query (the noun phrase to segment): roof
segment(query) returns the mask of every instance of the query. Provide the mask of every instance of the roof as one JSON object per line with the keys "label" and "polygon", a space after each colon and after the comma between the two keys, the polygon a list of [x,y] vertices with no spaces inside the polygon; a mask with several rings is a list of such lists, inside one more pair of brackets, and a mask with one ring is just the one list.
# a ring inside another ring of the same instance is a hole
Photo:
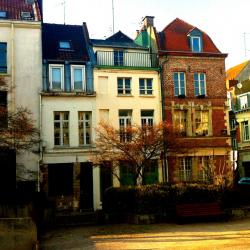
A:
{"label": "roof", "polygon": [[[83,26],[77,25],[73,25],[53,24],[43,23],[42,36],[43,59],[52,60],[70,60],[85,61],[89,60],[89,58],[86,41],[85,40],[85,35],[83,30]],[[68,41],[71,45],[71,49],[59,49],[59,41]]]}
{"label": "roof", "polygon": [[21,16],[21,12],[30,12],[31,14],[31,18],[29,19],[25,19],[25,21],[31,20],[32,21],[41,21],[41,15],[40,6],[37,0],[34,0],[34,4],[31,4],[27,3],[27,0],[1,0],[0,3],[0,11],[6,11],[7,13],[7,17],[3,19],[14,20],[23,20]]}
{"label": "roof", "polygon": [[93,46],[106,47],[126,48],[142,49],[146,49],[141,46],[137,44],[130,38],[122,32],[120,31],[118,31],[118,32],[106,39],[91,39]]}
{"label": "roof", "polygon": [[[218,54],[226,56],[226,55],[221,53],[207,34],[194,26],[178,18],[174,20],[168,25],[163,29],[163,31],[158,33],[158,42],[159,50],[163,52],[182,52],[192,54]],[[191,31],[195,30],[199,31],[202,35],[203,43],[203,51],[198,53],[193,53],[189,45],[189,41],[188,36]]]}
{"label": "roof", "polygon": [[248,61],[250,60],[246,61],[231,68],[227,70],[226,75],[226,79],[229,80],[236,80],[239,75],[247,65],[250,61]]}

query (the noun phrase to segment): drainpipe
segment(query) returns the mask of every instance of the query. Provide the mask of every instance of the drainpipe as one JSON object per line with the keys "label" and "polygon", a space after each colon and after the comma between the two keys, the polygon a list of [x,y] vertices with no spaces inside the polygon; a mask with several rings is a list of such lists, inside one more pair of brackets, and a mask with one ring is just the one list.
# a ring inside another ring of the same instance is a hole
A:
{"label": "drainpipe", "polygon": [[[160,64],[160,71],[161,89],[161,95],[162,103],[161,101],[162,107],[162,119],[165,123],[166,120],[165,107],[165,96],[163,80],[163,76],[162,74],[164,62],[165,63],[168,61],[166,60]],[[162,164],[163,172],[163,181],[168,183],[169,181],[169,173],[167,157],[167,150],[166,145],[164,142],[163,153],[163,158],[162,156],[163,162],[163,166]]]}
{"label": "drainpipe", "polygon": [[12,103],[11,107],[11,111],[14,111],[15,109],[15,105],[16,107],[15,102],[16,104],[15,95],[15,77],[14,75],[15,71],[15,67],[14,63],[15,65],[14,54],[14,24],[12,21],[11,26],[11,105]]}
{"label": "drainpipe", "polygon": [[[38,172],[37,179],[37,192],[40,192],[40,164],[42,161],[43,155],[43,151],[42,142],[39,142],[39,155],[40,153],[39,158],[37,164],[37,174]],[[39,95],[39,127],[40,137],[41,139],[42,123],[42,101],[41,92]]]}

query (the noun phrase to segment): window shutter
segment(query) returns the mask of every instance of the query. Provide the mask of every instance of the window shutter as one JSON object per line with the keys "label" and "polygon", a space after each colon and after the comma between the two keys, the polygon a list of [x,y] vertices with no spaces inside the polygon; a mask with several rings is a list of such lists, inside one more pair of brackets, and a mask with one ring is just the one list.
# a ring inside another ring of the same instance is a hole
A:
{"label": "window shutter", "polygon": [[[88,62],[86,65],[86,89],[88,93],[88,91],[90,92],[94,91],[93,82],[93,68],[91,64],[91,63]],[[84,73],[85,75],[85,72]]]}
{"label": "window shutter", "polygon": [[66,92],[70,92],[71,90],[71,77],[70,66],[71,65],[67,64],[65,66],[65,71],[64,82],[64,86],[65,84],[64,88]]}

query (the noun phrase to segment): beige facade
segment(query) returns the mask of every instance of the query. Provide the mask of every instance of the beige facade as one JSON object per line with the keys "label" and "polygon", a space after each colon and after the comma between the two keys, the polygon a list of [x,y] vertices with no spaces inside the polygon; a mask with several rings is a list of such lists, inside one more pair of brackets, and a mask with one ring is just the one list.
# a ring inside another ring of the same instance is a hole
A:
{"label": "beige facade", "polygon": [[[0,20],[0,42],[7,43],[7,74],[0,73],[0,76],[3,80],[5,84],[0,86],[0,90],[8,91],[8,109],[12,111],[16,110],[20,106],[27,108],[32,112],[35,123],[38,128],[40,123],[39,118],[39,95],[42,85],[42,68],[41,45],[41,22],[35,21],[26,21],[22,20],[18,21],[6,20]],[[38,181],[39,154],[34,154],[30,152],[28,153],[21,153],[17,154],[17,181]]]}

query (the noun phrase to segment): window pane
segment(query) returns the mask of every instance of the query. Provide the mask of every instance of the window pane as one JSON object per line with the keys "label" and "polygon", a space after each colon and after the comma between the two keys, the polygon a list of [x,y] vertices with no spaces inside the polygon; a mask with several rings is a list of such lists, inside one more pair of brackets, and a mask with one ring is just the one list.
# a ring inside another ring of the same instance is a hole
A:
{"label": "window pane", "polygon": [[52,89],[61,89],[61,80],[62,82],[61,75],[61,68],[52,68]]}
{"label": "window pane", "polygon": [[69,41],[60,41],[59,43],[59,47],[62,49],[70,49],[71,48],[70,43]]}
{"label": "window pane", "polygon": [[0,43],[0,73],[7,73],[7,43]]}
{"label": "window pane", "polygon": [[192,39],[192,51],[195,52],[200,52],[201,51],[200,48],[200,37],[194,37],[190,38]]}
{"label": "window pane", "polygon": [[82,90],[83,82],[83,72],[81,68],[75,68],[74,71],[74,89]]}

